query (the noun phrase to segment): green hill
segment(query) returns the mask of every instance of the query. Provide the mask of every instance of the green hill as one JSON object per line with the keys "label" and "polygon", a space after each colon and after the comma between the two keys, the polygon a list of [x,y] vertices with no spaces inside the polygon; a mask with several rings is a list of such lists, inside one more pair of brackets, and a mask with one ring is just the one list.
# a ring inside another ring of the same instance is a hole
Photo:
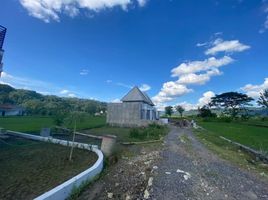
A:
{"label": "green hill", "polygon": [[71,111],[76,111],[85,112],[91,114],[102,111],[105,111],[107,104],[104,102],[86,99],[72,98],[59,97],[54,95],[43,95],[34,91],[21,89],[16,89],[8,85],[0,84],[0,104],[9,104],[22,106],[25,110],[27,114],[32,115],[53,115],[61,113],[67,113]]}

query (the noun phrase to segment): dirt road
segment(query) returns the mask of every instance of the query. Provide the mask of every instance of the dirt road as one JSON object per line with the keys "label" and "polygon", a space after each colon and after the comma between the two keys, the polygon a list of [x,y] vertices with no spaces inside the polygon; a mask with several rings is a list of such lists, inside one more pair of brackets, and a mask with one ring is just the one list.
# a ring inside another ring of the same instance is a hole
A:
{"label": "dirt road", "polygon": [[209,150],[197,140],[190,129],[183,129],[171,125],[169,134],[166,136],[163,144],[159,143],[154,145],[134,146],[135,150],[134,156],[121,158],[118,163],[110,168],[108,173],[98,181],[86,189],[78,199],[120,199],[127,200],[136,199],[167,200],[253,200],[257,199],[264,200],[268,200],[268,182],[259,179],[254,174],[242,169],[231,163],[220,158]]}
{"label": "dirt road", "polygon": [[184,199],[211,199],[216,200],[226,199],[231,200],[235,199],[239,200],[268,199],[268,182],[262,182],[253,175],[219,158],[204,147],[204,145],[197,141],[191,130],[178,128],[173,126],[170,133],[167,136],[165,140],[165,147],[161,154],[162,160],[157,164],[158,168],[155,172],[151,189],[149,190],[150,194],[150,199],[157,199],[161,200],[167,199],[171,200]]}

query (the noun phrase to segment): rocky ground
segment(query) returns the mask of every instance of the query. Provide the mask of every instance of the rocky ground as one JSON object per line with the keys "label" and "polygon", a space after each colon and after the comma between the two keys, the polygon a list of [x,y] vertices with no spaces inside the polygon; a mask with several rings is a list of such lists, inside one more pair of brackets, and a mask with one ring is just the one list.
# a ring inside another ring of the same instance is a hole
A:
{"label": "rocky ground", "polygon": [[159,200],[186,199],[208,199],[219,200],[223,199],[234,200],[241,200],[268,199],[268,182],[256,177],[256,175],[248,171],[241,169],[227,161],[221,159],[210,151],[202,144],[197,140],[190,129],[183,129],[171,125],[171,131],[166,137],[163,143],[142,146],[132,157],[124,157],[116,164],[109,169],[109,173],[88,188],[78,199],[155,199]]}
{"label": "rocky ground", "polygon": [[156,162],[160,159],[160,151],[162,148],[163,144],[159,143],[153,143],[155,144],[141,145],[133,145],[135,146],[124,147],[124,151],[126,151],[121,157],[117,163],[109,167],[108,172],[104,172],[104,176],[97,181],[91,185],[80,195],[78,199],[85,200],[102,199],[122,199],[126,200],[135,199],[144,199],[144,193],[146,188],[148,184],[148,181],[153,174]]}

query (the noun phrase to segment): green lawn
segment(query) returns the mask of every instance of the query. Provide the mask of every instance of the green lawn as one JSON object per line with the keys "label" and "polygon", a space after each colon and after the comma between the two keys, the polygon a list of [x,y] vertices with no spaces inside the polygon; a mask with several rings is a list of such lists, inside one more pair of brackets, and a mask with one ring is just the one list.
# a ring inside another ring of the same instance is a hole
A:
{"label": "green lawn", "polygon": [[73,160],[71,163],[68,159],[70,148],[58,145],[10,137],[9,139],[0,139],[0,187],[0,199],[10,200],[13,199],[31,199],[51,189],[88,168],[98,159],[95,153],[78,149],[74,149]]}
{"label": "green lawn", "polygon": [[[0,127],[10,130],[17,131],[32,133],[39,133],[42,127],[51,127],[55,126],[53,117],[49,117],[31,116],[19,116],[17,117],[0,117]],[[96,117],[90,116],[83,121],[79,123],[77,123],[77,128],[78,130],[87,129],[104,126],[106,122],[106,118],[103,116],[98,116]],[[69,129],[73,127],[73,125],[68,125]]]}
{"label": "green lawn", "polygon": [[241,123],[233,122],[228,123],[222,122],[199,122],[198,124],[209,131],[209,132],[214,134],[218,136],[222,136],[227,138],[255,149],[258,150],[264,150],[268,151],[268,128],[264,127],[253,126],[251,125]]}

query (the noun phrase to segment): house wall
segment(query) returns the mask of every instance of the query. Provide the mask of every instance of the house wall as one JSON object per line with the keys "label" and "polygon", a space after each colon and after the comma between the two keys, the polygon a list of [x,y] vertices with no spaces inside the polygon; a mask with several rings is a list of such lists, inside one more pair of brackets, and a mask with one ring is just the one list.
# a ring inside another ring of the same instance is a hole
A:
{"label": "house wall", "polygon": [[107,122],[109,125],[116,126],[132,127],[135,126],[144,126],[156,119],[155,116],[155,109],[154,107],[144,103],[140,102],[125,102],[121,103],[112,103],[108,104],[107,111]]}
{"label": "house wall", "polygon": [[21,109],[16,109],[18,110],[0,110],[0,116],[2,116],[4,112],[4,117],[5,116],[16,116],[24,114],[23,113]]}

